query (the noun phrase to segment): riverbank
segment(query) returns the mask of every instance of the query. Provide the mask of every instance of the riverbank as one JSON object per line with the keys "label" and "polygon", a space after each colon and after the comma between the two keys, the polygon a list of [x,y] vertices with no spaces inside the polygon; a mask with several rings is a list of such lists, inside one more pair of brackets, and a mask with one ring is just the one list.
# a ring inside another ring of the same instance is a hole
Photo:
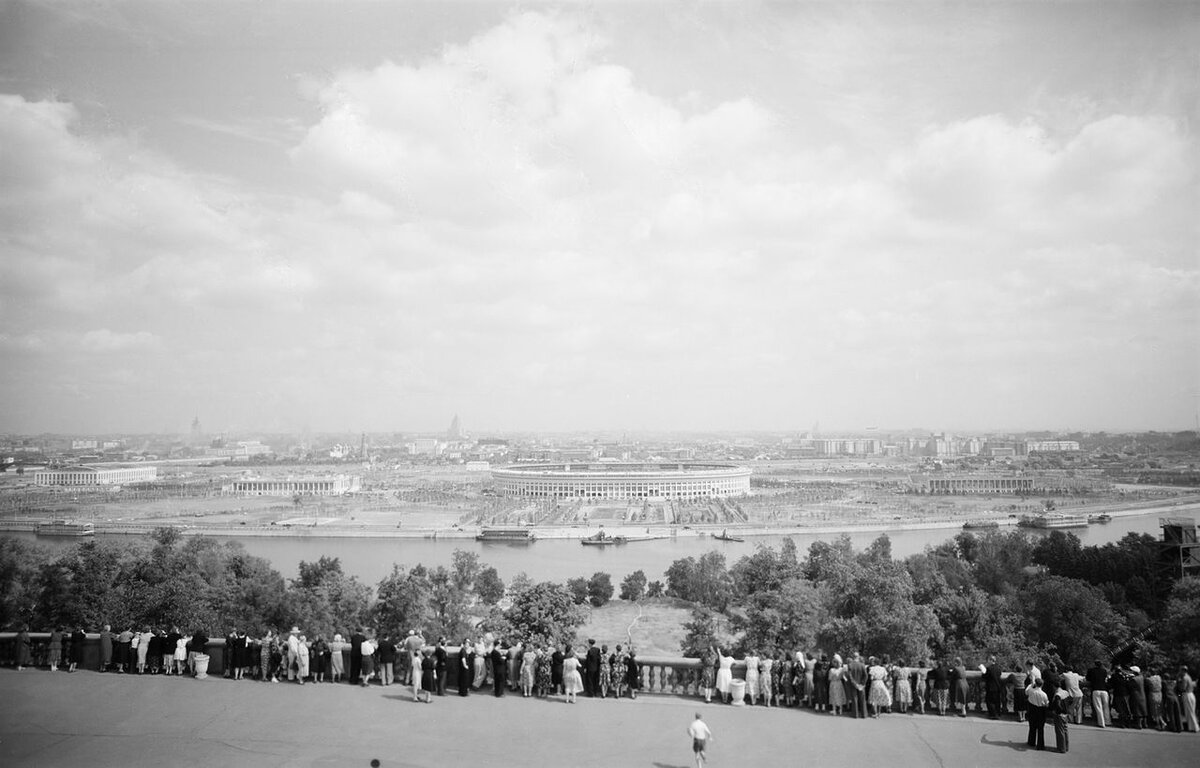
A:
{"label": "riverbank", "polygon": [[[944,530],[961,529],[966,517],[960,515],[929,518],[897,518],[881,520],[798,523],[775,525],[741,524],[737,525],[643,526],[615,523],[561,526],[528,526],[535,537],[542,540],[578,540],[592,536],[601,531],[631,539],[630,543],[668,538],[710,537],[728,531],[742,537],[805,535],[823,536],[901,531]],[[95,533],[107,536],[144,536],[161,527],[174,527],[186,536],[201,535],[240,538],[330,538],[474,540],[480,528],[461,526],[413,528],[376,524],[348,524],[341,518],[301,518],[269,525],[214,525],[201,523],[131,522],[94,522]],[[1114,518],[1148,515],[1189,515],[1200,511],[1200,497],[1186,497],[1169,503],[1157,502],[1111,503],[1071,508],[1070,513],[1079,515],[1107,514]],[[25,518],[0,521],[0,532],[36,533],[38,524],[50,522],[52,518]],[[983,520],[994,522],[1001,527],[1016,526],[1016,516],[997,513],[970,516],[971,521]]]}

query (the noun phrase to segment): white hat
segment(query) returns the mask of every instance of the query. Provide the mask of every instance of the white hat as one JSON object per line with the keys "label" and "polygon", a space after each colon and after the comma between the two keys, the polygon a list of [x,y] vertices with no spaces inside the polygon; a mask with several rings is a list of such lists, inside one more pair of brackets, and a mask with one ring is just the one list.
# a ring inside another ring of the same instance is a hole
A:
{"label": "white hat", "polygon": [[299,634],[300,630],[299,630],[298,626],[293,626],[290,631],[289,634]]}
{"label": "white hat", "polygon": [[1130,671],[1136,674],[1140,674],[1140,669],[1139,667],[1135,665],[1130,667]]}

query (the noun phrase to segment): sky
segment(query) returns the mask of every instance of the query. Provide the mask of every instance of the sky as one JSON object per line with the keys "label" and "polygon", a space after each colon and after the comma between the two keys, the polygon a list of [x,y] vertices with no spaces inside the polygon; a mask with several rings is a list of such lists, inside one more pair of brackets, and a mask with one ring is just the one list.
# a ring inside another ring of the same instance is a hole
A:
{"label": "sky", "polygon": [[456,413],[468,431],[885,429],[978,430],[1194,429],[1200,404],[1200,114],[1200,4],[1186,2],[650,3],[113,2],[0,3],[0,432],[182,432],[198,416],[207,431],[443,431]]}

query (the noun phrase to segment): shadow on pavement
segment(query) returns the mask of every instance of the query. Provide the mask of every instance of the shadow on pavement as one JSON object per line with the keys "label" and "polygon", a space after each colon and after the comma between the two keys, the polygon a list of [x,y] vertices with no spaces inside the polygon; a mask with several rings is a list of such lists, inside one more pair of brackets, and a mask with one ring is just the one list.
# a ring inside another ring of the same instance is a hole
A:
{"label": "shadow on pavement", "polygon": [[1003,747],[1007,747],[1014,750],[1023,752],[1032,750],[1025,741],[990,741],[985,733],[980,739],[980,743],[991,746]]}

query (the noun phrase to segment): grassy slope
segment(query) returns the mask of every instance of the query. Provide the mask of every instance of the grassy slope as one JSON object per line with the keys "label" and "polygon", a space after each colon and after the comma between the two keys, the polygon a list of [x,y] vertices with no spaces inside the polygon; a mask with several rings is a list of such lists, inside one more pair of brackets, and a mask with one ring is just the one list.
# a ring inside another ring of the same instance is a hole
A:
{"label": "grassy slope", "polygon": [[611,648],[616,644],[627,645],[632,633],[633,645],[639,654],[655,656],[660,655],[677,656],[680,651],[680,642],[684,635],[683,625],[691,618],[690,604],[670,598],[644,599],[640,605],[642,613],[639,619],[639,604],[618,600],[614,600],[602,607],[590,609],[590,616],[578,630],[577,637],[582,644],[589,638],[595,639],[598,644],[607,644]]}

